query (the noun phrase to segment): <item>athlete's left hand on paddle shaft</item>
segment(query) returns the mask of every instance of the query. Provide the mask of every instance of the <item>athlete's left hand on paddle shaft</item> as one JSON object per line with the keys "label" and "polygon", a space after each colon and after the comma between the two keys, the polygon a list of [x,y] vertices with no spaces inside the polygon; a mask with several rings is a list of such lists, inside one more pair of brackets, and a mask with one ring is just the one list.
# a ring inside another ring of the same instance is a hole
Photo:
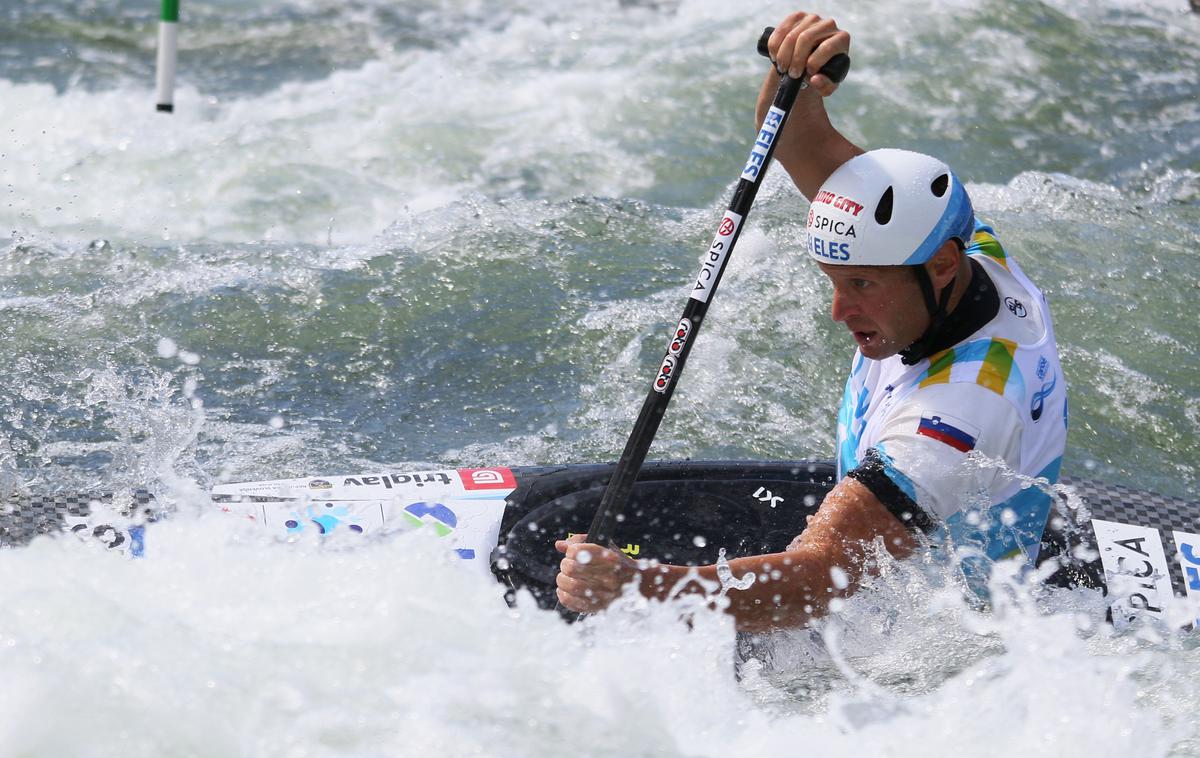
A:
{"label": "athlete's left hand on paddle shaft", "polygon": [[638,574],[637,565],[621,553],[597,545],[584,542],[586,535],[579,534],[555,543],[555,548],[566,555],[560,564],[560,572],[556,578],[558,600],[563,606],[580,613],[596,612],[604,609],[621,595],[622,588]]}

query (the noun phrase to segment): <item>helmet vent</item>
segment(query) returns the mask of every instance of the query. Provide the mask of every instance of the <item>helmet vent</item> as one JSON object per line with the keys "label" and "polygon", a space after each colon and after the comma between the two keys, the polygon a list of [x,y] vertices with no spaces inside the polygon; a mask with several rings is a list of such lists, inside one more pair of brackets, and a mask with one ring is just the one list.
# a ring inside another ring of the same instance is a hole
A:
{"label": "helmet vent", "polygon": [[931,185],[931,189],[934,195],[939,198],[943,197],[947,190],[949,182],[949,174],[943,174],[934,179]]}
{"label": "helmet vent", "polygon": [[874,216],[876,222],[880,225],[887,225],[890,221],[892,217],[893,207],[893,188],[889,186],[880,199],[875,209]]}

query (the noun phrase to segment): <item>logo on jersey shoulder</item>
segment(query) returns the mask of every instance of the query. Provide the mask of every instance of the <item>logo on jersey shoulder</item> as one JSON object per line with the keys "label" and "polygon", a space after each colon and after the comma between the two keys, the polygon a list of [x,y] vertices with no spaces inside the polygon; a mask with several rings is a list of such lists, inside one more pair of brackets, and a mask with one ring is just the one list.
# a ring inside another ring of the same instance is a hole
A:
{"label": "logo on jersey shoulder", "polygon": [[1009,311],[1019,318],[1025,318],[1027,314],[1027,311],[1023,303],[1019,300],[1010,296],[1005,298],[1004,303]]}
{"label": "logo on jersey shoulder", "polygon": [[937,415],[922,415],[916,434],[929,437],[945,444],[961,452],[966,453],[974,449],[976,444],[979,431],[964,422],[942,414]]}
{"label": "logo on jersey shoulder", "polygon": [[1050,381],[1043,384],[1041,389],[1032,396],[1030,412],[1032,420],[1037,422],[1043,414],[1045,399],[1052,394],[1056,386],[1056,375],[1052,375]]}

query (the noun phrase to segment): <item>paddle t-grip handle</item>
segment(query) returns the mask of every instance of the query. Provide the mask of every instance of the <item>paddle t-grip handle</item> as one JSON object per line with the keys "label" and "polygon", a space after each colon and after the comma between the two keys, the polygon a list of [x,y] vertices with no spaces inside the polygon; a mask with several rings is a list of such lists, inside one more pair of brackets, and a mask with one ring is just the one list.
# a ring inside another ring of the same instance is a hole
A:
{"label": "paddle t-grip handle", "polygon": [[[842,82],[848,74],[851,63],[849,56],[843,53],[839,53],[832,58],[818,71],[836,84]],[[758,42],[757,49],[758,53],[764,57],[769,57],[768,40],[776,27],[766,27],[763,32]]]}

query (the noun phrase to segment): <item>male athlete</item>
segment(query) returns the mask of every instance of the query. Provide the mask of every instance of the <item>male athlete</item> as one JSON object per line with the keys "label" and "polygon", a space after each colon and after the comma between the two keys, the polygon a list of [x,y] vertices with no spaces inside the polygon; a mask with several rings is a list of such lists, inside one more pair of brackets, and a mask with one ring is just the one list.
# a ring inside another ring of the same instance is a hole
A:
{"label": "male athlete", "polygon": [[[811,204],[807,218],[808,252],[833,285],[832,318],[847,325],[857,345],[838,418],[838,482],[786,552],[730,560],[733,576],[755,575],[749,589],[729,591],[729,609],[740,629],[751,631],[798,625],[823,614],[833,598],[853,593],[865,575],[869,547],[878,540],[897,559],[912,554],[924,538],[953,546],[970,581],[980,588],[992,560],[1020,556],[1034,562],[1051,499],[1029,481],[1037,476],[1056,482],[1066,441],[1066,393],[1049,312],[1043,296],[1007,255],[990,228],[977,221],[963,185],[943,162],[903,150],[862,151],[831,126],[822,101],[838,87],[817,71],[836,54],[848,52],[850,37],[831,20],[796,12],[777,27],[767,45],[776,67],[763,84],[756,111],[760,124],[783,73],[811,73],[810,87],[800,93],[774,154]],[[579,612],[602,610],[618,596],[623,585],[640,574],[640,592],[649,597],[666,597],[691,570],[716,583],[716,567],[639,566],[615,552],[574,539],[556,543],[565,554],[556,583],[561,604]]]}

